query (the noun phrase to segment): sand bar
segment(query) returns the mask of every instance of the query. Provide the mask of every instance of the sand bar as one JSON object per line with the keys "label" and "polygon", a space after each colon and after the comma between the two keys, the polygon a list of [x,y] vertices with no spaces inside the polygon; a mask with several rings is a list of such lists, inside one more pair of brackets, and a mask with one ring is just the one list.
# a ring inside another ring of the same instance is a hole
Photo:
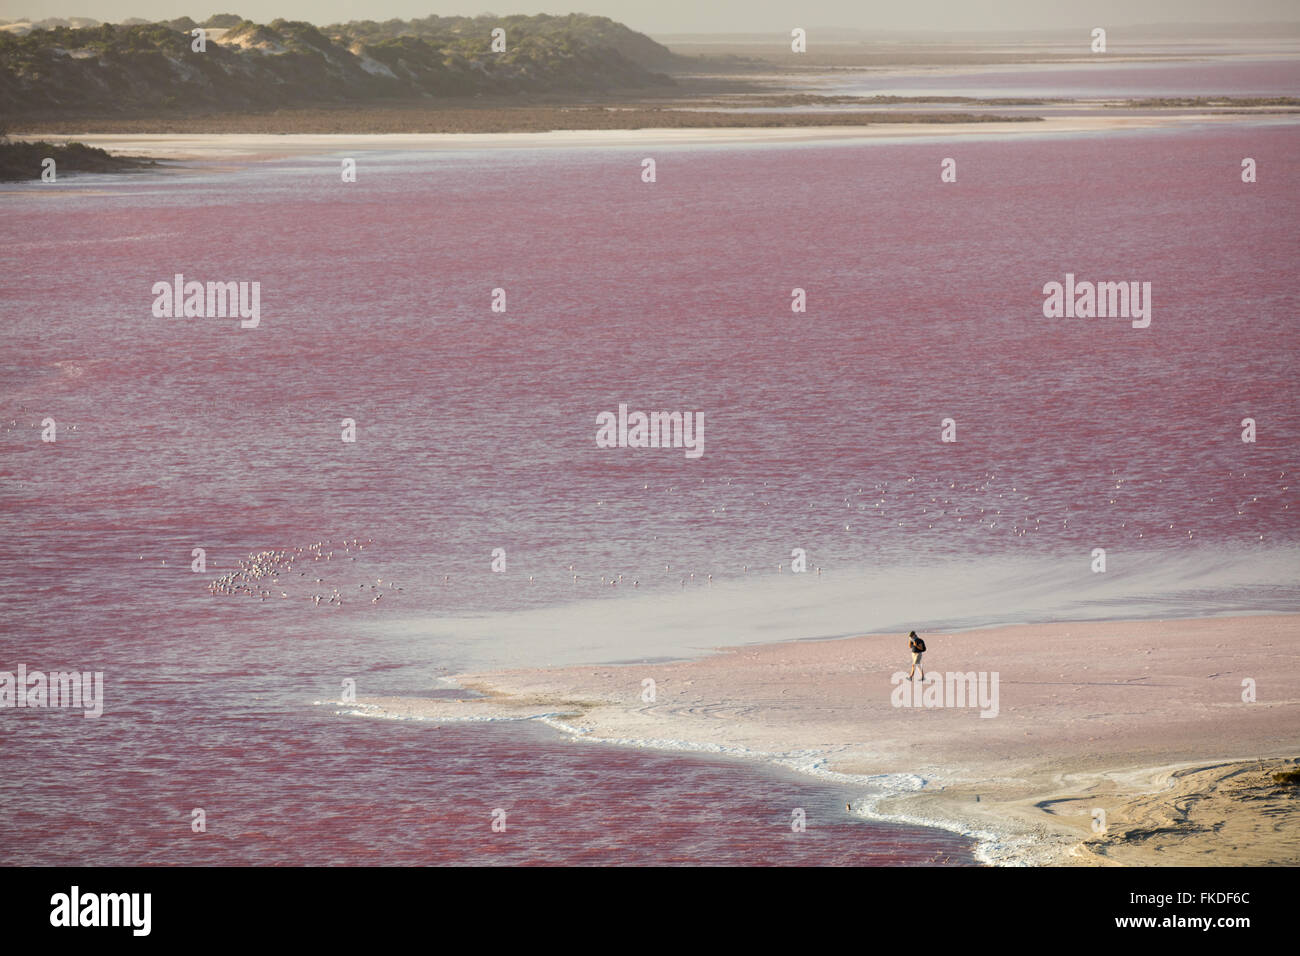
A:
{"label": "sand bar", "polygon": [[763,127],[608,130],[561,130],[525,133],[421,133],[353,134],[171,133],[149,134],[87,133],[71,128],[63,132],[36,135],[14,134],[13,139],[60,141],[74,139],[111,152],[158,159],[232,161],[299,157],[365,149],[402,150],[432,150],[624,147],[825,143],[882,140],[948,139],[961,137],[996,138],[1164,129],[1210,124],[1252,122],[1297,123],[1297,116],[1182,114],[1174,115],[1096,115],[1048,117],[1038,122],[931,123],[811,127]]}
{"label": "sand bar", "polygon": [[[1273,784],[1272,773],[1295,767],[1300,756],[1300,614],[1165,621],[1057,623],[928,635],[924,665],[933,672],[998,674],[996,716],[982,717],[979,706],[896,706],[893,674],[909,666],[904,637],[894,634],[725,649],[704,659],[671,663],[564,667],[459,675],[455,683],[487,695],[474,700],[366,699],[357,711],[374,716],[434,720],[538,718],[586,740],[732,754],[776,762],[863,787],[853,809],[866,816],[940,825],[979,836],[983,859],[998,863],[1104,864],[1300,864],[1300,787]],[[645,679],[654,680],[655,701],[643,701]],[[1105,832],[1094,832],[1096,810],[1104,812]]]}

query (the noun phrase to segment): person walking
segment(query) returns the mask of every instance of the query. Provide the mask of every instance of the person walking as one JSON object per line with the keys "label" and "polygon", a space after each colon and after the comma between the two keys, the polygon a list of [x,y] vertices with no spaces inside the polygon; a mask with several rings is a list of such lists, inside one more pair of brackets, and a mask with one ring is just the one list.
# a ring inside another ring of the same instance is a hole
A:
{"label": "person walking", "polygon": [[924,675],[922,664],[922,654],[926,651],[926,646],[923,640],[917,634],[914,630],[909,633],[909,648],[912,654],[912,666],[908,674],[908,679],[911,680],[914,672],[920,670],[920,678],[923,683]]}

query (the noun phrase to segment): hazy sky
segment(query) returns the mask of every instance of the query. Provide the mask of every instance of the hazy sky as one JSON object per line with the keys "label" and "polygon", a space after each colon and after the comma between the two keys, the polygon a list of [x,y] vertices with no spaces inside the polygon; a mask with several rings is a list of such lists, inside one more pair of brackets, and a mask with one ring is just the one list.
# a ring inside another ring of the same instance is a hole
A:
{"label": "hazy sky", "polygon": [[358,19],[412,18],[430,14],[585,13],[606,15],[644,32],[787,33],[791,27],[847,26],[862,29],[901,30],[1043,29],[1153,23],[1243,23],[1300,19],[1298,0],[1006,0],[748,0],[533,0],[521,3],[496,0],[207,0],[0,0],[0,19],[38,19],[50,16],[83,16],[116,22],[132,16],[155,20],[188,15],[199,21],[216,12],[233,12],[262,23],[280,17],[322,24]]}

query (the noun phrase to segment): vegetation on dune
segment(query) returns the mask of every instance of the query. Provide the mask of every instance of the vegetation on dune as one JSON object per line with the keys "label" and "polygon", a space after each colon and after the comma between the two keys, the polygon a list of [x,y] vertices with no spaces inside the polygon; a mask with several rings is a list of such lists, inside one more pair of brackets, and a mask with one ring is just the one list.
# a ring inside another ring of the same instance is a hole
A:
{"label": "vegetation on dune", "polygon": [[236,14],[227,13],[225,14],[214,14],[200,25],[206,28],[232,28],[245,21],[240,15]]}
{"label": "vegetation on dune", "polygon": [[[665,47],[607,18],[586,16],[430,17],[415,21],[359,22],[319,28],[307,22],[278,19],[261,25],[232,14],[216,14],[203,25],[214,32],[202,53],[192,50],[194,21],[187,17],[162,23],[34,30],[26,34],[0,33],[0,98],[11,117],[76,111],[122,114],[159,110],[231,110],[356,103],[384,100],[560,92],[593,92],[671,87],[674,81],[660,71],[678,60]],[[506,50],[492,51],[492,29],[505,29]]]}
{"label": "vegetation on dune", "polygon": [[558,16],[542,15],[513,15],[501,17],[488,15],[439,17],[435,15],[413,20],[355,21],[323,27],[329,35],[350,41],[374,42],[401,37],[418,37],[445,49],[455,49],[463,54],[489,51],[491,30],[498,27],[505,30],[508,45],[528,39],[547,45],[554,43],[572,44],[578,42],[587,46],[612,50],[631,62],[651,70],[671,70],[693,62],[673,53],[660,44],[607,17],[573,14]]}
{"label": "vegetation on dune", "polygon": [[1273,781],[1278,784],[1283,784],[1300,786],[1300,769],[1295,769],[1288,771],[1281,771],[1273,774]]}
{"label": "vegetation on dune", "polygon": [[56,174],[67,172],[112,172],[156,164],[149,161],[126,157],[114,157],[104,150],[73,141],[57,145],[47,141],[23,142],[10,142],[0,128],[0,181],[15,181],[41,178],[43,161],[47,158],[54,158]]}

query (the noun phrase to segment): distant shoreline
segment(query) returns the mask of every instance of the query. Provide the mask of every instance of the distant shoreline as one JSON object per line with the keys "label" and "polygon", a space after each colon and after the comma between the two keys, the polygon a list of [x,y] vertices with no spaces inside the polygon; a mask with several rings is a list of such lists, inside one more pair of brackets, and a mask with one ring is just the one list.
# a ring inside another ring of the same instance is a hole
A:
{"label": "distant shoreline", "polygon": [[929,139],[957,140],[1174,131],[1213,124],[1234,125],[1263,121],[1290,125],[1300,122],[1300,118],[1272,114],[1154,113],[1135,115],[1097,109],[1085,115],[1047,117],[1033,123],[1009,121],[870,123],[856,117],[855,122],[839,125],[576,129],[542,131],[425,133],[397,132],[197,132],[98,132],[70,126],[39,132],[13,132],[15,142],[35,140],[71,140],[113,153],[121,171],[175,172],[176,164],[203,163],[209,172],[247,163],[301,157],[353,154],[370,150],[403,151],[448,150],[646,148],[706,146],[786,146],[867,142],[896,142]]}
{"label": "distant shoreline", "polygon": [[543,102],[522,105],[505,101],[472,105],[420,102],[299,108],[256,112],[172,114],[141,116],[65,115],[10,119],[11,131],[18,136],[105,134],[269,134],[281,135],[490,134],[651,130],[796,129],[915,125],[936,126],[995,123],[1043,123],[1046,118],[1032,111],[1047,106],[1071,108],[1076,114],[1109,113],[1159,117],[1192,110],[1196,116],[1265,115],[1300,115],[1300,97],[1222,97],[1118,98],[1102,102],[1064,98],[988,98],[929,96],[824,96],[790,91],[722,97]]}
{"label": "distant shoreline", "polygon": [[[55,134],[500,134],[649,130],[819,129],[888,125],[1040,124],[1037,108],[1074,113],[1105,109],[1160,115],[1171,111],[1300,113],[1294,72],[1300,67],[1300,24],[1255,25],[1246,33],[1172,26],[1116,29],[1112,48],[1097,50],[1086,31],[1064,30],[1024,34],[926,33],[814,30],[794,45],[785,34],[673,36],[666,45],[605,17],[570,15],[444,17],[326,25],[280,20],[265,25],[220,13],[199,24],[189,18],[76,29],[58,18],[0,26],[0,77],[12,95],[0,110],[0,127],[25,137]],[[1090,80],[1071,96],[1028,95],[998,96],[930,95],[936,76],[950,76],[950,94],[970,90],[972,76],[1010,71],[1087,73],[1174,63],[1228,65],[1267,61],[1263,85],[1241,87],[1230,77],[1205,84],[1259,94],[1152,96],[1150,83],[1126,94]],[[204,32],[202,51],[191,50],[191,32]],[[890,86],[899,76],[923,80]],[[917,95],[843,95],[885,92]]]}
{"label": "distant shoreline", "polygon": [[782,113],[729,112],[650,106],[544,106],[489,108],[433,107],[426,105],[308,108],[260,113],[146,117],[75,117],[12,121],[14,132],[20,135],[52,135],[72,129],[79,133],[206,134],[361,134],[488,134],[657,129],[716,129],[836,127],[873,125],[1038,122],[1041,117],[992,114],[958,109],[944,112],[877,111],[868,115],[861,112]]}

